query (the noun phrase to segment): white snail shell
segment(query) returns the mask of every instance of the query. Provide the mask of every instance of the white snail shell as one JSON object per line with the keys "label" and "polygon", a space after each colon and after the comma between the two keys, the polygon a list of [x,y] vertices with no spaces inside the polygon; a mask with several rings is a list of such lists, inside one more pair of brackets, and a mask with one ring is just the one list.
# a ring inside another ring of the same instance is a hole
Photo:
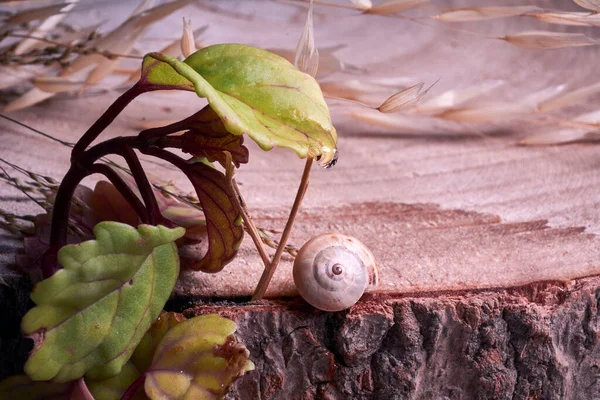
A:
{"label": "white snail shell", "polygon": [[293,274],[295,285],[301,296],[314,307],[326,311],[339,311],[350,307],[358,301],[366,290],[371,290],[378,285],[378,268],[373,255],[369,249],[356,238],[338,233],[327,233],[315,237],[308,241],[299,251],[294,263]]}

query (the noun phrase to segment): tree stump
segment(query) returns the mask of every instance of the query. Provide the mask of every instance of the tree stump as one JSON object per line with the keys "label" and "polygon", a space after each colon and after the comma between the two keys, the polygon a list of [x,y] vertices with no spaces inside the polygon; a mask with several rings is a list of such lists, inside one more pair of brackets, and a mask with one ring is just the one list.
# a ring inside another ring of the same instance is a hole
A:
{"label": "tree stump", "polygon": [[199,304],[185,310],[187,316],[214,313],[233,319],[238,325],[237,337],[247,346],[257,369],[236,382],[227,397],[231,399],[547,399],[594,399],[600,397],[600,315],[600,279],[596,277],[574,281],[564,285],[553,283],[530,285],[520,288],[473,292],[400,296],[371,295],[347,311],[336,313],[319,312],[299,301],[265,301],[248,304]]}
{"label": "tree stump", "polygon": [[[290,242],[297,247],[317,234],[336,231],[355,236],[371,248],[380,266],[381,285],[348,311],[333,313],[317,311],[298,298],[291,277],[292,256],[285,255],[267,293],[268,300],[246,303],[262,272],[262,263],[249,238],[245,239],[237,258],[217,275],[183,272],[169,307],[190,316],[215,312],[238,323],[237,337],[248,347],[257,369],[235,382],[228,399],[600,399],[600,194],[600,167],[597,144],[579,143],[564,146],[522,147],[519,140],[549,127],[523,123],[533,108],[513,117],[485,124],[407,117],[403,126],[386,127],[365,125],[347,117],[352,109],[332,107],[333,121],[339,132],[340,162],[329,171],[315,170]],[[564,84],[572,91],[597,81],[598,46],[545,51],[522,49],[492,38],[514,31],[511,19],[487,22],[478,28],[482,37],[466,36],[458,30],[410,23],[404,19],[339,14],[347,11],[318,10],[314,25],[327,24],[331,43],[350,44],[339,56],[383,79],[392,75],[413,83],[439,81],[431,95],[493,79],[505,84],[481,101],[516,102]],[[288,151],[275,149],[267,154],[247,139],[251,160],[235,175],[257,225],[276,234],[283,229],[304,164]],[[102,96],[61,97],[9,116],[65,141],[75,142],[119,94],[110,92]],[[0,286],[2,378],[20,371],[30,344],[19,335],[18,322],[27,309],[30,284],[7,268],[19,244],[3,235],[0,275],[10,286]],[[61,179],[69,164],[70,149],[1,118],[1,157],[31,171]],[[133,102],[100,139],[135,134],[147,120],[177,120],[192,114],[205,104],[193,94],[151,93]],[[220,24],[210,27],[213,37],[230,39],[233,26],[243,39],[248,31],[268,42],[270,47],[294,47],[300,31],[270,39],[281,24],[219,15]],[[42,211],[13,188],[1,185],[2,209],[18,214],[34,214]],[[162,165],[144,162],[146,170],[191,191],[183,178]],[[556,118],[597,111],[600,100],[597,94],[568,109]],[[193,23],[212,22],[214,11],[204,10]],[[378,29],[367,29],[363,18],[373,18]],[[178,33],[181,27],[166,23],[163,30]],[[526,20],[520,30],[535,29],[534,22]],[[452,7],[471,7],[465,2],[452,2]],[[565,8],[565,2],[554,1],[556,8]],[[348,75],[342,79],[358,79],[363,75]],[[568,27],[556,26],[553,31],[568,31]],[[84,181],[92,187],[94,178]]]}

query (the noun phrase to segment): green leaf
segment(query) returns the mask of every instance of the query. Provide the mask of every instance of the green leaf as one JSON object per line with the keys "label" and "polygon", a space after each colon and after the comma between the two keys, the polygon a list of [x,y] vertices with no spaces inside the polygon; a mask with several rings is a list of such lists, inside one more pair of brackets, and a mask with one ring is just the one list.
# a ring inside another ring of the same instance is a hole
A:
{"label": "green leaf", "polygon": [[53,380],[63,382],[77,379],[85,375],[91,379],[106,379],[119,373],[146,331],[159,314],[173,289],[179,270],[179,263],[176,246],[173,242],[184,234],[184,228],[169,229],[162,226],[140,225],[137,230],[126,224],[114,222],[101,222],[93,229],[97,239],[74,245],[64,246],[58,253],[59,262],[65,267],[37,285],[30,296],[37,305],[25,315],[22,321],[22,328],[25,333],[33,336],[35,343],[34,349],[25,365],[25,372],[34,380]]}
{"label": "green leaf", "polygon": [[205,400],[221,398],[235,379],[254,368],[253,363],[248,360],[249,352],[244,346],[236,342],[233,336],[237,325],[232,321],[213,314],[193,318],[176,325],[166,333],[156,350],[151,367],[146,376],[145,387],[146,394],[152,399],[188,399]]}
{"label": "green leaf", "polygon": [[241,216],[234,200],[235,195],[225,175],[219,171],[202,163],[185,164],[185,168],[181,168],[195,188],[199,200],[206,219],[206,227],[208,239],[208,252],[196,260],[196,254],[181,254],[182,262],[189,268],[206,272],[219,272],[229,262],[234,258],[241,244],[244,233]]}
{"label": "green leaf", "polygon": [[[134,381],[140,377],[140,372],[131,362],[127,362],[123,366],[120,373],[108,379],[100,381],[94,381],[86,380],[87,387],[93,396],[95,400],[119,400]],[[138,399],[143,396],[136,396]]]}
{"label": "green leaf", "polygon": [[149,53],[144,59],[140,84],[160,88],[193,90],[201,97],[206,97],[212,109],[219,115],[228,131],[235,135],[247,134],[265,151],[275,146],[292,149],[302,158],[310,154],[327,167],[336,160],[337,134],[332,124],[328,109],[319,86],[314,78],[298,70],[285,59],[268,51],[240,44],[222,44],[206,47],[193,54],[182,62],[172,57],[157,53]]}
{"label": "green leaf", "polygon": [[131,361],[139,371],[145,371],[149,369],[157,346],[162,339],[166,332],[176,325],[186,320],[186,319],[181,313],[168,312],[162,311],[157,319],[146,333],[139,344],[136,348],[131,358]]}

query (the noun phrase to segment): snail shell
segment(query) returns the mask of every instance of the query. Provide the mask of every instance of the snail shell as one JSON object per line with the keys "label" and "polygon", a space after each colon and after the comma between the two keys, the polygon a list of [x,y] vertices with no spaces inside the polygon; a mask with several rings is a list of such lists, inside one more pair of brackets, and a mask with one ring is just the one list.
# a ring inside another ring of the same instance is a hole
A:
{"label": "snail shell", "polygon": [[338,233],[327,233],[315,237],[308,241],[299,251],[295,259],[293,270],[294,282],[301,296],[314,307],[326,311],[339,311],[350,307],[358,301],[366,290],[371,290],[378,285],[378,268],[373,255],[369,249],[356,238]]}

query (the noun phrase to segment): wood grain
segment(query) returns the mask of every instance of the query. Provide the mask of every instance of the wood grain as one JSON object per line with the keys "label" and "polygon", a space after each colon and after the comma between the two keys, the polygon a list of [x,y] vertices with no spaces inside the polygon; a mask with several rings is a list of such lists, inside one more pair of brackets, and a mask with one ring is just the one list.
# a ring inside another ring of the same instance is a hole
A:
{"label": "wood grain", "polygon": [[[600,160],[596,144],[537,147],[519,147],[517,141],[539,128],[522,122],[521,117],[492,124],[464,124],[415,118],[403,128],[388,130],[359,123],[346,116],[347,110],[336,105],[331,112],[339,134],[340,161],[331,171],[314,169],[306,198],[291,239],[298,246],[316,234],[335,230],[356,236],[371,247],[380,264],[382,280],[379,293],[428,292],[513,286],[536,281],[562,281],[600,273]],[[321,9],[316,17],[317,40],[321,43],[345,43],[349,45],[337,54],[346,61],[367,69],[372,77],[401,76],[412,82],[440,80],[430,95],[487,80],[504,80],[502,88],[481,101],[517,101],[530,93],[563,83],[574,89],[597,79],[596,67],[600,51],[597,47],[543,51],[521,49],[487,37],[538,26],[536,21],[508,19],[470,26],[481,36],[465,35],[442,24],[435,28],[393,18],[371,17],[377,28],[363,35],[365,19],[343,10]],[[282,230],[304,165],[290,151],[276,150],[265,153],[247,140],[251,152],[250,163],[242,167],[236,175],[257,225],[268,229]],[[65,140],[74,142],[119,94],[110,92],[100,96],[85,95],[81,97],[58,96],[49,102],[9,116]],[[31,170],[60,179],[68,167],[69,149],[4,120],[0,120],[0,156]],[[179,294],[224,297],[249,296],[263,270],[261,262],[247,237],[236,260],[218,274],[184,273],[178,287]],[[269,47],[294,47],[299,25],[288,24],[280,36],[269,34],[295,12],[285,5],[272,4],[272,10],[288,10],[257,22],[258,15],[249,20],[209,12],[194,14],[199,27],[205,19],[220,22],[211,26],[214,42],[240,40]],[[136,100],[101,138],[133,134],[141,120],[170,120],[182,118],[199,109],[205,103],[191,94],[153,93]],[[285,257],[267,296],[274,297],[293,295],[290,257]],[[36,208],[4,184],[1,188],[2,209],[22,213],[34,213]],[[176,181],[184,190],[192,190],[179,173],[148,162],[147,171]],[[599,108],[600,99],[597,95],[559,115],[575,115]],[[2,258],[2,269],[11,259],[14,246],[7,239]],[[163,29],[179,30],[176,19],[165,22]],[[254,8],[250,5],[240,5],[240,12]],[[560,26],[551,27],[560,32],[571,28]],[[240,36],[240,32],[252,32],[252,37]],[[361,79],[360,74],[342,79]],[[555,2],[555,6],[565,8],[564,2]]]}

